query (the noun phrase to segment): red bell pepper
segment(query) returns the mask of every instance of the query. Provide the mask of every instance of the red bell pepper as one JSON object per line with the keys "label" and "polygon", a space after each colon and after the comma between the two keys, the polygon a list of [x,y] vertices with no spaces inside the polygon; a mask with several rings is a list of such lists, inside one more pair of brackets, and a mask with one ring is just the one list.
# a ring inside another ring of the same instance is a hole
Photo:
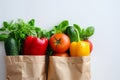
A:
{"label": "red bell pepper", "polygon": [[31,36],[29,36],[25,39],[23,49],[23,54],[26,55],[30,55],[29,48],[30,50],[32,39],[34,38]]}
{"label": "red bell pepper", "polygon": [[26,55],[45,55],[46,53],[47,48],[48,44],[48,39],[46,38],[39,38],[35,37],[29,36],[25,39],[24,45],[23,54]]}

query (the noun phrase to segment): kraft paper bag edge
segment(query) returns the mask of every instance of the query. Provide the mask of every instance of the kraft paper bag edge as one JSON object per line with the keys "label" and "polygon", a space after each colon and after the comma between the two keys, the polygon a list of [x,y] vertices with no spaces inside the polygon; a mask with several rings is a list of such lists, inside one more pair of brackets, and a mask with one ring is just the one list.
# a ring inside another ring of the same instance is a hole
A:
{"label": "kraft paper bag edge", "polygon": [[49,78],[48,80],[91,80],[90,61],[90,56],[78,57],[66,57],[68,58],[64,57],[57,57],[51,56],[50,59],[49,71],[49,75],[48,79]]}
{"label": "kraft paper bag edge", "polygon": [[45,56],[5,56],[6,64],[6,80],[17,80],[15,79],[20,80],[40,80],[38,79],[42,80],[45,80],[45,67],[44,69],[45,65]]}

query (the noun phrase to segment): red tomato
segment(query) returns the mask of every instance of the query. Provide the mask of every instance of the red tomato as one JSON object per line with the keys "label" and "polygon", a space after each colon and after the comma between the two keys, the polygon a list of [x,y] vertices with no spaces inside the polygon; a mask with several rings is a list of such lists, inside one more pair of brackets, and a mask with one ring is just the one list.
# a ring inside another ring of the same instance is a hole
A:
{"label": "red tomato", "polygon": [[65,57],[69,57],[68,53],[54,53],[53,56],[58,56]]}
{"label": "red tomato", "polygon": [[67,51],[70,45],[70,39],[69,38],[66,34],[60,33],[56,34],[55,34],[51,36],[50,41],[50,45],[53,51],[56,52],[61,53]]}
{"label": "red tomato", "polygon": [[91,41],[90,40],[86,40],[90,45],[90,51],[91,53],[93,49],[93,45]]}

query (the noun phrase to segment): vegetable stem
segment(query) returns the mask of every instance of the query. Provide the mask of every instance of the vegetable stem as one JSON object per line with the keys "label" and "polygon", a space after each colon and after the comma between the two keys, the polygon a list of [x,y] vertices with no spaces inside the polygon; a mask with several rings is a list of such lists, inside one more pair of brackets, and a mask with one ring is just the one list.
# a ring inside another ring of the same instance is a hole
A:
{"label": "vegetable stem", "polygon": [[80,35],[77,29],[75,28],[77,35],[77,40],[78,38],[77,42],[78,41],[82,40],[80,39]]}

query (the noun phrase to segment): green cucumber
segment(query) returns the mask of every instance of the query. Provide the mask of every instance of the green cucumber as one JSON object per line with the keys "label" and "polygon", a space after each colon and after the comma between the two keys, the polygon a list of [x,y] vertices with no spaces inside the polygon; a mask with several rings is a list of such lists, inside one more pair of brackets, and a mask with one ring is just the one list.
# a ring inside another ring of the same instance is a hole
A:
{"label": "green cucumber", "polygon": [[12,37],[9,36],[4,42],[5,49],[6,55],[19,55],[18,50],[17,43],[16,45],[16,40]]}
{"label": "green cucumber", "polygon": [[77,32],[75,28],[71,26],[70,26],[66,28],[66,33],[69,37],[70,38],[70,42],[78,41]]}

